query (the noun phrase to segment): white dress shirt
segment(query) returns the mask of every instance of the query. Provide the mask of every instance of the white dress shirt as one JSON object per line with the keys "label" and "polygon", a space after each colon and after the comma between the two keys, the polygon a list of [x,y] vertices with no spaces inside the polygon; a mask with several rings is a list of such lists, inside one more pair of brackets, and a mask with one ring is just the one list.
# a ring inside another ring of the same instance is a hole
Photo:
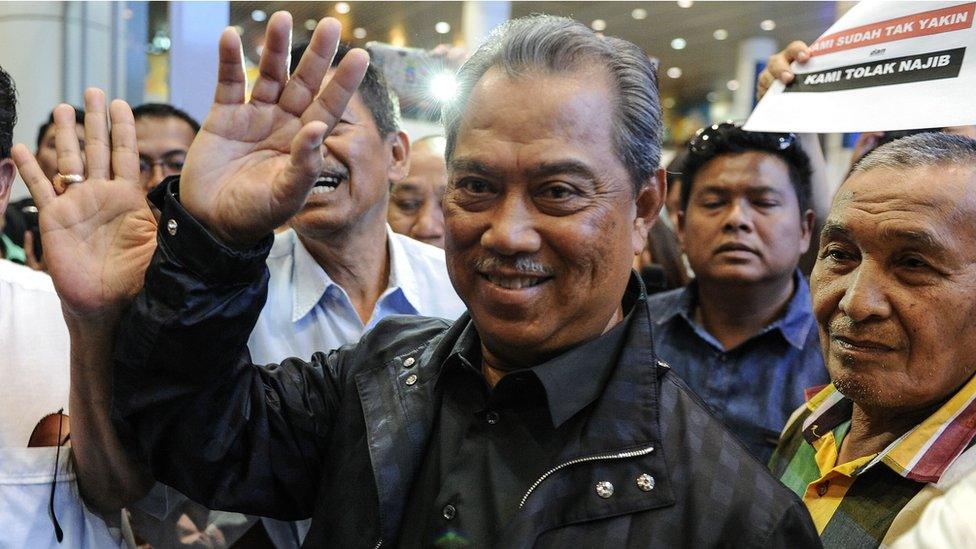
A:
{"label": "white dress shirt", "polygon": [[362,322],[345,291],[333,281],[306,249],[292,229],[277,234],[267,262],[270,272],[267,302],[249,339],[248,346],[255,363],[276,363],[287,357],[297,357],[308,360],[314,352],[331,350],[359,340],[364,333],[385,317],[396,314],[421,315],[455,320],[465,310],[448,277],[443,250],[396,233],[387,226],[388,247],[390,254],[390,275],[386,291],[379,297],[368,323]]}

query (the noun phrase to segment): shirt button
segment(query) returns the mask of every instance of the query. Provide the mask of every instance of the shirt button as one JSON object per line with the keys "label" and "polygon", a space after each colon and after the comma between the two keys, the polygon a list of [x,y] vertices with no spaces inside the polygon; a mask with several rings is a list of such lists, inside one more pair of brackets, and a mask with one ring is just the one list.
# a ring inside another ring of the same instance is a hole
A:
{"label": "shirt button", "polygon": [[824,496],[827,492],[829,487],[830,481],[826,480],[820,484],[817,488],[817,492],[820,497]]}
{"label": "shirt button", "polygon": [[453,505],[449,504],[443,507],[442,512],[442,516],[447,520],[452,520],[456,515],[456,509]]}
{"label": "shirt button", "polygon": [[415,363],[415,359],[413,357],[409,357],[404,360],[403,365],[404,367],[408,368],[412,367]]}
{"label": "shirt button", "polygon": [[176,236],[178,228],[178,222],[174,219],[170,219],[167,223],[167,232],[172,236]]}
{"label": "shirt button", "polygon": [[486,420],[489,425],[494,425],[498,423],[499,419],[499,414],[494,411],[489,411],[486,415]]}

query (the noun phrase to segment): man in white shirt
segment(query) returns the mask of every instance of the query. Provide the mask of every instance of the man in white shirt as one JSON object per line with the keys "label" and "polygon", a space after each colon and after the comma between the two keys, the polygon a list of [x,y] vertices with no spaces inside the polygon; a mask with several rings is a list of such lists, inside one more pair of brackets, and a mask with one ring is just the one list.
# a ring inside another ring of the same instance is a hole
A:
{"label": "man in white shirt", "polygon": [[[61,411],[68,414],[69,392],[69,339],[59,300],[49,276],[4,259],[0,261],[0,403],[0,547],[78,547],[109,547],[122,545],[120,528],[111,528],[82,504],[75,476],[75,465],[70,447],[58,447],[66,441],[69,430],[66,422],[53,415]],[[15,87],[10,76],[0,67],[0,217],[6,209],[14,176],[14,167],[10,157],[12,135],[16,117]],[[80,405],[78,420],[83,433],[90,434],[90,412]],[[54,421],[45,421],[47,429],[38,426],[47,417]]]}
{"label": "man in white shirt", "polygon": [[[387,208],[391,184],[406,178],[409,166],[409,143],[407,135],[399,129],[399,111],[380,71],[371,66],[333,133],[323,143],[324,168],[303,209],[290,221],[291,229],[278,234],[267,262],[271,277],[267,302],[247,345],[255,360],[275,361],[283,356],[306,356],[357,341],[373,324],[392,314],[414,314],[455,319],[465,308],[450,284],[442,250],[393,232],[387,224]],[[332,67],[343,58],[349,47],[340,45]],[[296,64],[305,48],[300,46],[291,53]]]}

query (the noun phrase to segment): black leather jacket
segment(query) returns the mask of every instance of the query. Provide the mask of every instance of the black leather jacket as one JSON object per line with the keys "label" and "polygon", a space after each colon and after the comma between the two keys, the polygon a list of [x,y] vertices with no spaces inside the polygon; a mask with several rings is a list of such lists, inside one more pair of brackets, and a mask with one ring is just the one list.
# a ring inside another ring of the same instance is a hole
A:
{"label": "black leather jacket", "polygon": [[[381,322],[356,345],[313,355],[310,362],[288,358],[278,365],[258,366],[250,363],[245,343],[264,302],[268,274],[263,261],[271,240],[250,251],[231,250],[221,245],[182,209],[174,194],[164,189],[153,196],[161,208],[159,246],[146,277],[146,286],[124,321],[116,351],[114,410],[117,426],[159,479],[209,507],[285,519],[314,518],[306,546],[371,547],[395,545],[411,485],[422,461],[438,401],[433,389],[442,364],[469,318],[466,314],[454,323],[419,317],[392,317]],[[819,538],[802,503],[755,461],[653,353],[646,303],[643,297],[636,307],[623,351],[578,443],[567,449],[558,465],[525,491],[519,511],[500,537],[502,547],[820,547]],[[601,498],[596,487],[606,481],[614,486],[612,495]]]}

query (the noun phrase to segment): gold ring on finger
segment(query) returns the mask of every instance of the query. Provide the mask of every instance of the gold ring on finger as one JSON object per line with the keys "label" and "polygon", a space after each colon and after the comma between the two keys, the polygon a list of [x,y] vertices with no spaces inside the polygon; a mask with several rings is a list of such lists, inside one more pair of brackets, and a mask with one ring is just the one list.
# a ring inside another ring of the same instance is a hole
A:
{"label": "gold ring on finger", "polygon": [[59,173],[54,177],[52,182],[56,192],[59,195],[66,191],[67,187],[72,184],[83,182],[85,180],[83,175],[77,174],[63,174]]}

